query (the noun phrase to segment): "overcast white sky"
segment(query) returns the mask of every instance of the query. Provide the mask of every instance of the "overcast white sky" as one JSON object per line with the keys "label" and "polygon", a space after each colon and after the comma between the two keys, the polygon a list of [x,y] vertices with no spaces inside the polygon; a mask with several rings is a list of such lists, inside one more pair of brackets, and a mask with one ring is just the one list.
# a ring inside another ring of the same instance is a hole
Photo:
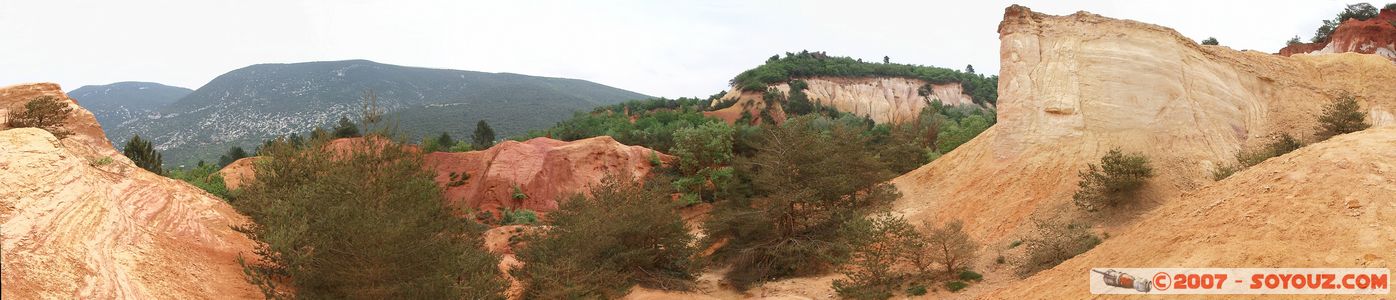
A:
{"label": "overcast white sky", "polygon": [[195,89],[222,73],[252,64],[352,59],[367,59],[391,64],[584,79],[655,96],[706,96],[727,88],[726,81],[739,72],[759,64],[773,54],[806,49],[876,61],[887,55],[895,62],[959,68],[972,63],[980,73],[997,73],[999,44],[996,29],[1005,7],[1016,2],[1040,12],[1061,15],[1083,10],[1115,18],[1131,19],[1167,26],[1197,40],[1213,35],[1230,47],[1275,52],[1294,34],[1307,40],[1323,18],[1330,18],[1350,1],[1318,0],[1294,1],[1223,1],[1219,0],[1091,1],[883,1],[879,0],[807,1],[698,0],[692,1],[556,1],[357,0],[343,1],[279,0],[0,0],[0,86],[28,82],[58,82],[68,91],[84,85],[129,81],[149,81]]}

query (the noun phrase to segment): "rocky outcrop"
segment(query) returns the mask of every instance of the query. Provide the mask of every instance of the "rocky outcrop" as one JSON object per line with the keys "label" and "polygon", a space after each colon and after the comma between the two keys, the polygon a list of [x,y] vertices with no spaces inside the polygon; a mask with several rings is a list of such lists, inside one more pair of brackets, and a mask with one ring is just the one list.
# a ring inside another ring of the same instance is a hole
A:
{"label": "rocky outcrop", "polygon": [[[505,141],[486,150],[457,153],[445,152],[428,153],[426,157],[427,165],[435,171],[437,182],[443,186],[447,201],[478,210],[494,210],[502,208],[522,208],[545,212],[557,209],[558,202],[577,193],[583,193],[607,176],[638,179],[646,177],[652,171],[651,156],[656,156],[663,162],[671,162],[676,158],[639,146],[625,146],[607,135],[569,142],[543,138],[535,138],[524,142]],[[515,186],[522,192],[525,199],[514,199]],[[453,181],[452,174],[458,176]]]}
{"label": "rocky outcrop", "polygon": [[1266,161],[1197,192],[1163,204],[1131,226],[1114,234],[1101,245],[1056,267],[1026,279],[1015,285],[999,289],[985,298],[1002,299],[1082,299],[1091,297],[1084,275],[1093,267],[1280,267],[1303,268],[1388,268],[1396,266],[1391,250],[1396,248],[1396,227],[1389,219],[1396,211],[1396,155],[1396,128],[1385,127],[1339,136]]}
{"label": "rocky outcrop", "polygon": [[67,104],[73,110],[63,128],[73,134],[61,140],[71,150],[84,157],[101,158],[108,157],[118,161],[130,164],[130,160],[121,155],[112,147],[113,143],[107,139],[103,129],[91,112],[79,106],[77,102],[65,94],[59,85],[52,83],[37,83],[11,86],[0,88],[0,130],[8,129],[5,120],[11,111],[20,111],[30,101],[43,97],[52,97]]}
{"label": "rocky outcrop", "polygon": [[[809,87],[805,91],[811,101],[832,107],[839,111],[872,118],[876,123],[897,123],[916,119],[922,109],[931,101],[938,101],[948,106],[976,105],[959,83],[933,84],[929,95],[922,96],[919,90],[928,83],[921,79],[877,77],[814,77],[800,79],[807,83]],[[705,112],[705,115],[719,118],[731,122],[740,118],[745,108],[751,116],[758,116],[761,108],[765,107],[761,91],[744,91],[734,86],[720,101],[737,101],[735,105],[717,111]],[[787,82],[769,86],[789,95],[790,87]],[[773,106],[773,113],[783,118],[784,114],[779,106]]]}
{"label": "rocky outcrop", "polygon": [[[535,138],[524,142],[505,141],[486,150],[465,152],[433,152],[425,155],[426,167],[435,172],[435,180],[444,191],[447,201],[460,208],[472,210],[524,209],[545,212],[557,209],[558,202],[577,193],[584,193],[607,176],[637,179],[646,178],[654,168],[651,162],[652,155],[666,165],[675,161],[674,157],[639,146],[622,145],[608,135],[568,142],[545,138]],[[220,170],[229,189],[239,188],[255,177],[253,164],[257,157],[242,158]],[[331,140],[329,147],[343,149],[362,143],[361,138]],[[516,200],[514,196],[516,186],[525,198]]]}
{"label": "rocky outcrop", "polygon": [[1349,53],[1287,57],[1199,45],[1168,28],[1126,20],[1117,20],[1083,12],[1067,16],[1049,16],[1016,5],[1007,9],[1000,27],[1002,59],[997,124],[956,150],[893,181],[904,195],[894,207],[915,221],[944,222],[960,218],[971,236],[989,246],[1017,238],[1034,218],[1058,215],[1064,210],[1072,210],[1071,195],[1077,190],[1078,172],[1112,148],[1145,154],[1151,159],[1156,175],[1142,190],[1142,208],[1171,201],[1183,193],[1211,183],[1210,170],[1217,164],[1231,161],[1243,147],[1256,147],[1278,132],[1311,137],[1322,105],[1347,92],[1371,111],[1369,120],[1389,114],[1396,105],[1396,65],[1376,56]]}
{"label": "rocky outcrop", "polygon": [[1279,54],[1286,56],[1302,53],[1339,53],[1350,52],[1368,54],[1375,54],[1396,62],[1396,10],[1381,9],[1377,17],[1365,20],[1350,19],[1343,22],[1334,30],[1329,41],[1325,43],[1311,43],[1290,45],[1280,50]]}
{"label": "rocky outcrop", "polygon": [[87,145],[103,136],[98,128],[95,134],[83,128],[82,122],[94,122],[85,110],[77,109],[76,135],[61,142],[48,132],[37,128],[6,129],[0,132],[0,226],[3,237],[3,299],[170,299],[257,298],[262,294],[246,281],[235,258],[241,253],[251,254],[253,243],[229,226],[245,224],[246,220],[223,201],[187,184],[133,167],[127,159],[93,160],[91,153],[114,153],[109,144]]}

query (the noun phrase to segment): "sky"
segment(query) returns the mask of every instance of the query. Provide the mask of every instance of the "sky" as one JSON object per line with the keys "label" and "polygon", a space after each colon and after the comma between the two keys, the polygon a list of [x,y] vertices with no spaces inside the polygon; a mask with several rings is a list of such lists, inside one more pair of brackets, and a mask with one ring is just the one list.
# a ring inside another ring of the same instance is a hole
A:
{"label": "sky", "polygon": [[961,68],[972,64],[979,73],[996,74],[999,66],[998,24],[1006,6],[1017,3],[1047,14],[1064,15],[1083,10],[1113,18],[1131,19],[1170,27],[1195,40],[1216,36],[1225,47],[1275,52],[1293,35],[1307,40],[1324,19],[1331,18],[1349,2],[1324,0],[1286,1],[1229,1],[1205,0],[1139,1],[1080,0],[1076,1],[893,1],[871,0],[819,1],[700,0],[608,1],[310,0],[0,0],[0,86],[32,82],[57,82],[70,91],[81,86],[127,81],[146,81],[196,89],[222,73],[253,64],[359,59],[399,65],[583,79],[654,96],[704,97],[727,89],[727,80],[775,54],[808,50],[877,61],[888,55],[893,62]]}

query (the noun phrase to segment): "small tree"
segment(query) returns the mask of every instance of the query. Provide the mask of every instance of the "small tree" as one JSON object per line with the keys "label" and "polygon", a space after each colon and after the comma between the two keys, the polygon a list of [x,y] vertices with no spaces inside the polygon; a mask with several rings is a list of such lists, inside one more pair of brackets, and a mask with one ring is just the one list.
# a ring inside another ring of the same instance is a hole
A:
{"label": "small tree", "polygon": [[225,167],[240,159],[248,157],[249,155],[244,149],[238,146],[234,146],[229,148],[228,152],[220,156],[218,167],[220,168]]}
{"label": "small tree", "polygon": [[135,135],[127,142],[123,151],[124,155],[133,161],[137,166],[141,168],[157,174],[164,174],[162,166],[162,161],[161,154],[154,149],[150,142],[139,137],[139,135]]}
{"label": "small tree", "polygon": [[1292,46],[1302,44],[1302,42],[1299,36],[1296,35],[1291,39],[1286,42],[1287,47],[1288,46]]}
{"label": "small tree", "polygon": [[44,129],[60,139],[70,136],[71,132],[63,128],[73,109],[68,105],[51,96],[41,96],[26,103],[23,109],[11,111],[7,117],[7,126],[13,128],[24,128],[28,127]]}
{"label": "small tree", "polygon": [[1081,179],[1078,184],[1080,188],[1073,197],[1074,203],[1079,207],[1088,211],[1095,211],[1102,207],[1111,207],[1134,199],[1135,193],[1147,180],[1153,176],[1153,170],[1150,166],[1147,158],[1141,154],[1124,154],[1118,148],[1111,150],[1101,158],[1100,164],[1088,164],[1088,168],[1079,173]]}
{"label": "small tree", "polygon": [[890,57],[888,56],[884,56],[883,58],[884,64],[890,64]]}
{"label": "small tree", "polygon": [[362,136],[356,124],[349,119],[345,116],[340,119],[336,125],[333,130],[335,138],[346,138],[357,137]]}
{"label": "small tree", "polygon": [[973,74],[975,74],[975,70],[972,65],[967,65],[965,71],[966,69],[966,73]]}
{"label": "small tree", "polygon": [[1099,244],[1101,240],[1092,233],[1087,225],[1081,223],[1071,222],[1035,220],[1036,226],[1036,236],[1025,241],[1026,253],[1026,258],[1017,268],[1018,275],[1025,277],[1053,267],[1069,259],[1087,251]]}
{"label": "small tree", "polygon": [[842,267],[841,272],[846,278],[832,281],[833,289],[842,297],[848,299],[888,299],[908,281],[920,276],[912,270],[900,266],[908,264],[915,264],[913,257],[925,251],[924,237],[902,218],[887,214],[855,221],[844,229],[852,242],[854,250],[851,255],[851,263]]}
{"label": "small tree", "polygon": [[455,140],[446,132],[442,132],[437,138],[437,144],[444,148],[448,148],[456,144]]}
{"label": "small tree", "polygon": [[1365,115],[1354,97],[1349,94],[1346,94],[1336,99],[1325,106],[1322,113],[1318,119],[1319,123],[1317,136],[1320,141],[1325,140],[1336,135],[1354,132],[1366,129],[1372,126],[1365,119]]}
{"label": "small tree", "polygon": [[1205,39],[1200,43],[1203,45],[1219,45],[1219,41],[1214,37],[1207,37],[1209,38]]}
{"label": "small tree", "polygon": [[524,292],[524,299],[613,299],[622,297],[630,287],[635,285],[663,289],[687,289],[700,268],[691,259],[696,251],[692,242],[694,237],[690,234],[667,194],[644,188],[640,184],[609,178],[592,190],[592,197],[576,196],[548,215],[550,226],[525,236],[525,246],[517,252],[525,266],[510,272],[527,286]]}
{"label": "small tree", "polygon": [[472,137],[473,148],[481,150],[487,149],[494,145],[495,139],[496,139],[494,131],[485,120],[481,120],[476,123],[476,128]]}
{"label": "small tree", "polygon": [[931,229],[927,237],[927,241],[931,260],[942,265],[947,276],[955,276],[959,270],[964,269],[975,257],[977,245],[963,230],[963,222],[959,220],[954,220],[942,226]]}
{"label": "small tree", "polygon": [[[243,187],[232,205],[252,221],[236,229],[258,242],[255,250],[256,260],[240,259],[245,275],[270,298],[293,297],[303,299],[501,299],[504,285],[497,267],[498,258],[486,251],[480,238],[485,228],[480,224],[454,216],[444,202],[441,189],[433,180],[434,175],[424,168],[422,153],[375,135],[352,149],[330,149],[321,141],[299,149],[279,140],[263,151],[269,156],[256,165],[256,179]],[[290,284],[292,289],[280,288],[279,284]]]}
{"label": "small tree", "polygon": [[678,158],[678,169],[682,177],[674,182],[675,189],[684,193],[693,194],[706,201],[712,200],[717,189],[725,185],[732,178],[733,170],[730,164],[733,154],[732,150],[734,129],[725,123],[721,122],[709,122],[699,126],[680,129],[674,133],[675,146],[669,151]]}

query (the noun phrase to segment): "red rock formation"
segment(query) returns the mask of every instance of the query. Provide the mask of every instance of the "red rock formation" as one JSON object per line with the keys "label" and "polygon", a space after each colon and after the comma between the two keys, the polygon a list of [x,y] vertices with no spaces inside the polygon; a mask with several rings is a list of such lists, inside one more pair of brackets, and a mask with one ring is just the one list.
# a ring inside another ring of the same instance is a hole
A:
{"label": "red rock formation", "polygon": [[[569,142],[560,141],[547,138],[535,138],[525,142],[507,141],[485,150],[460,153],[436,152],[427,155],[426,162],[436,173],[436,181],[444,187],[447,201],[477,210],[493,210],[501,208],[523,208],[544,212],[557,209],[558,201],[577,193],[587,191],[589,186],[596,184],[609,175],[625,178],[643,178],[652,171],[650,156],[655,154],[664,162],[671,162],[675,158],[643,147],[623,145],[607,135]],[[452,184],[451,173],[468,175],[469,179]],[[516,185],[526,195],[526,199],[513,199]]]}
{"label": "red rock formation", "polygon": [[[495,210],[501,208],[523,208],[543,212],[557,209],[558,201],[577,193],[586,191],[609,174],[626,178],[644,178],[652,169],[650,158],[652,152],[664,163],[672,162],[675,158],[643,147],[623,145],[608,136],[603,136],[570,142],[559,141],[548,138],[537,138],[524,142],[506,141],[482,151],[460,152],[434,152],[426,155],[426,165],[436,173],[435,181],[444,189],[447,201],[461,208],[477,210]],[[229,189],[235,189],[253,178],[253,158],[244,158],[220,170]],[[361,143],[361,138],[331,140],[329,147],[342,148]],[[513,198],[515,185],[528,197],[518,200]],[[462,173],[469,178],[461,180]],[[452,173],[456,174],[456,179],[452,180]]]}
{"label": "red rock formation", "polygon": [[1328,43],[1316,43],[1292,45],[1281,49],[1279,54],[1287,56],[1299,53],[1334,53],[1351,52],[1367,54],[1376,54],[1396,62],[1396,10],[1382,9],[1377,17],[1365,20],[1350,19],[1341,23],[1334,31]]}
{"label": "red rock formation", "polygon": [[[253,242],[230,228],[247,221],[223,201],[195,187],[135,167],[108,144],[91,113],[76,105],[66,128],[75,133],[59,142],[51,133],[37,128],[0,129],[0,234],[3,238],[3,299],[156,299],[258,298],[262,294],[247,282],[235,258],[241,253],[251,253]],[[72,103],[56,84],[35,84],[0,88],[0,109],[10,108],[43,94]]]}

